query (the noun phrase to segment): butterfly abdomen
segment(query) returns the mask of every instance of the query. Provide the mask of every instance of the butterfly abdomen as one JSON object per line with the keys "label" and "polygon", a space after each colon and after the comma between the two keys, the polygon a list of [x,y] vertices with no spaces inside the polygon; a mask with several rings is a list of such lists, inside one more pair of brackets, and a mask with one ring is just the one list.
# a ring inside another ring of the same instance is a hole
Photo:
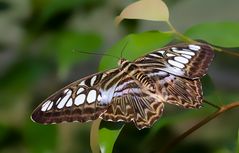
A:
{"label": "butterfly abdomen", "polygon": [[126,64],[122,65],[123,70],[125,71],[126,75],[135,79],[139,86],[141,86],[141,88],[144,88],[153,92],[155,91],[155,84],[154,86],[155,82],[152,79],[145,74],[144,73],[139,66],[138,67],[135,63],[129,62],[128,61],[126,66]]}

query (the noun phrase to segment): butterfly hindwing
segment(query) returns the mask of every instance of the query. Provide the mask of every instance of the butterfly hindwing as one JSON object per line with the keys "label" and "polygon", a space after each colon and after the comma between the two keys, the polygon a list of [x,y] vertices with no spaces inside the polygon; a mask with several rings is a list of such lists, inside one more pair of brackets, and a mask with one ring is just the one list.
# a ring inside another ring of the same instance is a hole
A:
{"label": "butterfly hindwing", "polygon": [[151,72],[145,73],[155,81],[157,93],[162,95],[164,102],[180,106],[187,108],[198,108],[201,106],[203,98],[202,91],[201,83],[199,79],[189,79],[177,76],[174,75],[164,71],[158,71],[157,73],[155,72]]}
{"label": "butterfly hindwing", "polygon": [[128,79],[122,79],[119,83],[115,90],[114,96],[112,100],[111,104],[105,113],[104,112],[101,116],[104,120],[118,122],[116,121],[121,121],[128,122],[133,121],[138,129],[146,128],[147,127],[151,127],[161,116],[163,112],[163,110],[164,104],[160,101],[154,98],[149,94],[142,89],[137,83],[137,81],[129,77],[126,78]]}
{"label": "butterfly hindwing", "polygon": [[199,79],[190,80],[188,79],[182,78],[175,76],[174,80],[171,81],[165,89],[168,95],[167,101],[165,102],[186,108],[200,108],[202,104],[203,99],[202,90],[201,84]]}

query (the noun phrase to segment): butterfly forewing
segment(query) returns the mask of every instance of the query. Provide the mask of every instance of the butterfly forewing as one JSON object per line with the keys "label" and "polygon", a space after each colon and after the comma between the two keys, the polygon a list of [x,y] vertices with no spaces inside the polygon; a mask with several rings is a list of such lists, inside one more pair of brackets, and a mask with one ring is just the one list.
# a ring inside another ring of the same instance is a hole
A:
{"label": "butterfly forewing", "polygon": [[[107,97],[100,92],[102,86],[103,81],[108,78],[112,77],[113,74],[117,73],[117,70],[112,70],[108,72],[98,73],[84,78],[72,83],[54,94],[47,99],[38,106],[35,110],[32,115],[32,119],[37,122],[46,124],[53,123],[59,123],[65,121],[70,122],[74,121],[85,122],[91,120],[97,119],[103,112],[107,110],[107,101],[103,104],[100,102],[104,100],[103,97]],[[110,100],[112,97],[108,96],[106,100]],[[108,77],[105,79],[103,78]]]}
{"label": "butterfly forewing", "polygon": [[212,60],[214,55],[213,50],[209,45],[203,44],[176,44],[178,45],[174,45],[159,49],[147,55],[136,60],[135,63],[137,63],[144,71],[144,69],[148,70],[150,69],[156,71],[154,72],[161,71],[161,70],[181,77],[185,77],[189,79],[192,79],[199,78],[206,74],[208,67],[210,64]]}

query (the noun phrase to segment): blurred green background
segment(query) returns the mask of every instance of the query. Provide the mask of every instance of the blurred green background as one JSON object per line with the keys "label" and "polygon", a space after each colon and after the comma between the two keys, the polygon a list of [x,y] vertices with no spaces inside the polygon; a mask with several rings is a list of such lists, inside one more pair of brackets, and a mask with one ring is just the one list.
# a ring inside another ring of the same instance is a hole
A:
{"label": "blurred green background", "polygon": [[[89,74],[97,72],[101,57],[93,55],[87,55],[79,52],[82,51],[102,53],[108,50],[123,37],[131,33],[137,33],[152,30],[163,30],[167,29],[166,25],[155,22],[128,20],[117,28],[113,25],[114,17],[127,5],[133,1],[125,0],[27,0],[0,0],[0,153],[90,153],[90,123],[81,124],[77,123],[44,126],[31,122],[30,117],[32,110],[52,93],[71,82]],[[215,110],[207,104],[202,110],[183,110],[173,106],[167,106],[162,120],[156,123],[153,128],[139,131],[131,124],[127,124],[121,132],[114,149],[114,153],[150,153],[157,152],[161,146],[181,133]],[[174,152],[207,153],[228,153],[235,152],[238,141],[239,111],[235,109],[224,114],[206,125],[191,135],[174,148]],[[202,23],[232,21],[239,22],[239,0],[165,0],[169,8],[172,22],[179,31],[183,32],[192,26]],[[238,58],[218,53],[209,71],[210,77],[203,78],[204,90],[206,98],[216,104],[221,105],[239,100],[239,63]],[[233,49],[239,52],[239,47]],[[125,59],[128,53],[124,53]]]}

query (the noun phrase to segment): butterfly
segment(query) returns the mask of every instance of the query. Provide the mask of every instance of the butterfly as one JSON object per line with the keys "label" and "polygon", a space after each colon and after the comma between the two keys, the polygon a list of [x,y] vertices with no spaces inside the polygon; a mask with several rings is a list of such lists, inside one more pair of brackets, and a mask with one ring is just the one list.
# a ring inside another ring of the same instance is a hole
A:
{"label": "butterfly", "polygon": [[167,103],[187,108],[200,108],[203,101],[203,96],[200,78],[206,74],[209,66],[214,56],[213,49],[210,45],[198,43],[192,44],[181,43],[156,50],[131,62],[122,58],[119,62],[119,67],[102,72],[96,73],[78,80],[68,85],[55,93],[41,103],[33,112],[31,117],[33,121],[44,124],[58,123],[63,122],[85,122],[94,120],[100,118],[107,121],[120,122],[134,122],[137,129],[149,128],[161,117],[163,112],[165,103]]}

